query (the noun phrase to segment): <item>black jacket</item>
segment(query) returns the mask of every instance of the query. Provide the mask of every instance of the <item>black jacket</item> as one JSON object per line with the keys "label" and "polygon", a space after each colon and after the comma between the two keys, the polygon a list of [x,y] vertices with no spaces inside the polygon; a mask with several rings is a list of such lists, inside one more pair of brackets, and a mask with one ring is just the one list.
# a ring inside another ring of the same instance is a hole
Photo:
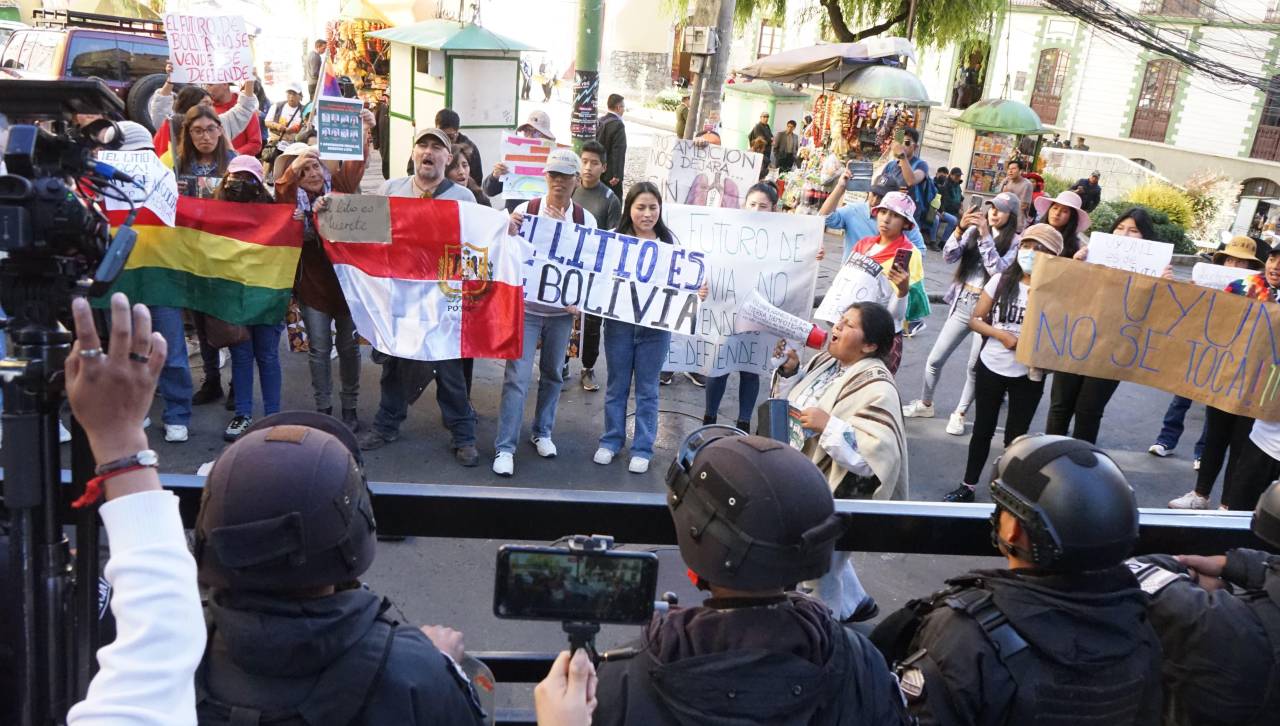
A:
{"label": "black jacket", "polygon": [[[1146,618],[1145,598],[1131,572],[1123,565],[1092,573],[1054,574],[1030,570],[975,571],[947,582],[954,587],[935,596],[905,654],[895,653],[912,711],[921,724],[961,724],[977,726],[1003,726],[1010,723],[1032,723],[1014,714],[1029,703],[1038,723],[1066,723],[1085,715],[1082,704],[1087,703],[1092,726],[1142,726],[1159,724],[1161,705],[1159,642]],[[959,595],[977,590],[989,594],[998,611],[1028,646],[1017,663],[1019,682],[1005,665],[983,626],[965,610],[951,606]],[[882,647],[895,638],[884,636],[879,628],[872,637]],[[910,683],[923,677],[923,692],[910,693]],[[884,629],[897,615],[881,624]]]}
{"label": "black jacket", "polygon": [[1160,570],[1138,570],[1138,577],[1150,597],[1149,614],[1164,651],[1163,670],[1166,723],[1172,726],[1217,726],[1276,723],[1276,704],[1263,703],[1268,692],[1280,692],[1280,642],[1271,641],[1262,617],[1280,625],[1280,558],[1257,550],[1239,549],[1228,552],[1223,578],[1241,590],[1234,594],[1228,591],[1208,592],[1183,575],[1188,570],[1171,556],[1155,555],[1136,558],[1135,562],[1156,565]]}
{"label": "black jacket", "polygon": [[1092,183],[1089,178],[1083,178],[1078,180],[1072,189],[1079,189],[1079,193],[1084,211],[1091,212],[1100,204],[1101,185]]}
{"label": "black jacket", "polygon": [[887,726],[907,723],[900,696],[882,657],[863,636],[836,623],[822,603],[793,593],[766,606],[751,606],[749,602],[707,600],[702,607],[676,610],[656,618],[649,624],[633,658],[600,664],[597,708],[592,724],[644,726],[718,726],[832,724],[873,724]]}
{"label": "black jacket", "polygon": [[608,183],[614,178],[619,179],[619,188],[624,177],[626,163],[627,141],[625,125],[622,119],[611,111],[601,121],[597,129],[596,139],[604,146],[606,153],[606,169],[600,178],[617,193],[618,190]]}
{"label": "black jacket", "polygon": [[[391,724],[481,724],[481,713],[468,684],[448,659],[414,626],[399,626],[390,632],[380,614],[384,606],[376,595],[362,588],[310,600],[284,600],[260,594],[216,591],[209,605],[211,637],[197,677],[197,700],[204,691],[216,702],[266,711],[297,710],[312,724],[345,723],[353,704],[365,704],[356,723],[372,725]],[[350,665],[343,660],[354,657],[362,650],[374,654],[370,668],[382,661],[382,673],[370,689],[315,687],[329,670]],[[199,709],[202,724],[214,722],[204,716],[208,709]]]}

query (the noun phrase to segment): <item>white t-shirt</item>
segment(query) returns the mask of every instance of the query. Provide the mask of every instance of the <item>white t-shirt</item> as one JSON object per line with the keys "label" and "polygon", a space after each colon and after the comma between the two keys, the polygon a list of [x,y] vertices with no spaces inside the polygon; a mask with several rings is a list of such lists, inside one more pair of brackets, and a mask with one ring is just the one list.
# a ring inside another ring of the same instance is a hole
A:
{"label": "white t-shirt", "polygon": [[1274,459],[1280,460],[1280,422],[1255,421],[1250,434],[1251,441],[1270,457]]}
{"label": "white t-shirt", "polygon": [[[993,372],[1007,377],[1019,377],[1028,375],[1028,367],[1016,361],[1015,350],[1009,350],[997,339],[991,338],[986,341],[981,353],[981,360],[986,367]],[[1029,286],[1019,281],[1018,301],[1010,307],[1008,317],[1003,316],[998,301],[993,307],[991,313],[991,325],[998,330],[1007,331],[1020,336],[1028,300]],[[995,301],[997,287],[1003,278],[1003,274],[992,277],[982,290]]]}

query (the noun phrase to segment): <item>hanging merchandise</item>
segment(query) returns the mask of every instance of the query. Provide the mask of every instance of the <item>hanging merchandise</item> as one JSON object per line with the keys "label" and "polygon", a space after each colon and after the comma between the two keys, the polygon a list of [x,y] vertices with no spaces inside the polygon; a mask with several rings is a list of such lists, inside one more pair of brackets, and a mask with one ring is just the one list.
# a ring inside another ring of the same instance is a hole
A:
{"label": "hanging merchandise", "polygon": [[390,27],[384,20],[365,18],[341,18],[326,24],[328,53],[338,74],[350,78],[362,100],[372,104],[378,102],[386,91],[389,68],[388,42],[367,36],[375,31]]}

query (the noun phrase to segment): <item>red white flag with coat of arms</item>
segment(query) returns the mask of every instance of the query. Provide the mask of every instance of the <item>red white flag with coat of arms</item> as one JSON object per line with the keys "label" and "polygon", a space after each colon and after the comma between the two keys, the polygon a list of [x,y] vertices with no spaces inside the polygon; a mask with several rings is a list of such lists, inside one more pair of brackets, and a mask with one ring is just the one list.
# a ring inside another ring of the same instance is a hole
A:
{"label": "red white flag with coat of arms", "polygon": [[509,216],[487,207],[454,201],[354,195],[336,195],[317,221],[325,252],[333,265],[358,332],[378,350],[396,357],[428,361],[467,358],[517,359],[522,354],[523,304],[522,264],[532,251],[522,238],[507,236]]}

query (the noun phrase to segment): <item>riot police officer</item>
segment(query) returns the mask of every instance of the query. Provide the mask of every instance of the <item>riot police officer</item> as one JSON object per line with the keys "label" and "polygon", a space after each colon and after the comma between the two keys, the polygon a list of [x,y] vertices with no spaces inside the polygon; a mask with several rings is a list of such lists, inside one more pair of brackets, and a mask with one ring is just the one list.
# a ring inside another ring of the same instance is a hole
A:
{"label": "riot police officer", "polygon": [[[1280,556],[1241,547],[1216,557],[1151,555],[1128,561],[1150,600],[1148,612],[1164,649],[1165,722],[1172,726],[1261,725],[1276,723],[1280,716]],[[1274,482],[1263,494],[1256,505],[1251,527],[1254,534],[1272,548],[1280,548],[1280,482]]]}
{"label": "riot police officer", "polygon": [[[450,657],[461,657],[459,640],[435,630],[429,635],[415,627],[399,625],[385,615],[390,604],[357,582],[375,556],[375,522],[358,446],[349,429],[332,417],[309,412],[285,412],[261,419],[218,457],[207,479],[195,533],[195,554],[201,584],[210,588],[208,646],[196,676],[197,714],[201,725],[253,723],[414,724],[479,724],[483,715],[473,691]],[[430,637],[454,654],[446,657]]]}
{"label": "riot police officer", "polygon": [[1119,468],[1107,455],[1087,442],[1060,436],[1034,435],[1017,438],[994,465],[990,492],[996,506],[992,516],[992,541],[1008,561],[1008,569],[974,571],[948,581],[950,587],[923,601],[914,601],[881,623],[871,638],[894,660],[908,706],[922,724],[1055,724],[1086,723],[1098,726],[1156,725],[1160,712],[1159,643],[1146,618],[1144,596],[1124,562],[1138,538],[1138,517],[1134,493]]}
{"label": "riot police officer", "polygon": [[681,555],[697,585],[712,595],[701,606],[655,615],[628,659],[614,660],[619,654],[607,654],[599,670],[598,703],[593,723],[644,726],[697,723],[872,724],[887,726],[907,723],[902,701],[883,658],[863,636],[839,624],[821,601],[791,591],[795,582],[818,578],[830,567],[834,544],[844,530],[824,476],[804,455],[784,444],[724,426],[706,426],[691,434],[667,474],[668,504],[674,521]]}

